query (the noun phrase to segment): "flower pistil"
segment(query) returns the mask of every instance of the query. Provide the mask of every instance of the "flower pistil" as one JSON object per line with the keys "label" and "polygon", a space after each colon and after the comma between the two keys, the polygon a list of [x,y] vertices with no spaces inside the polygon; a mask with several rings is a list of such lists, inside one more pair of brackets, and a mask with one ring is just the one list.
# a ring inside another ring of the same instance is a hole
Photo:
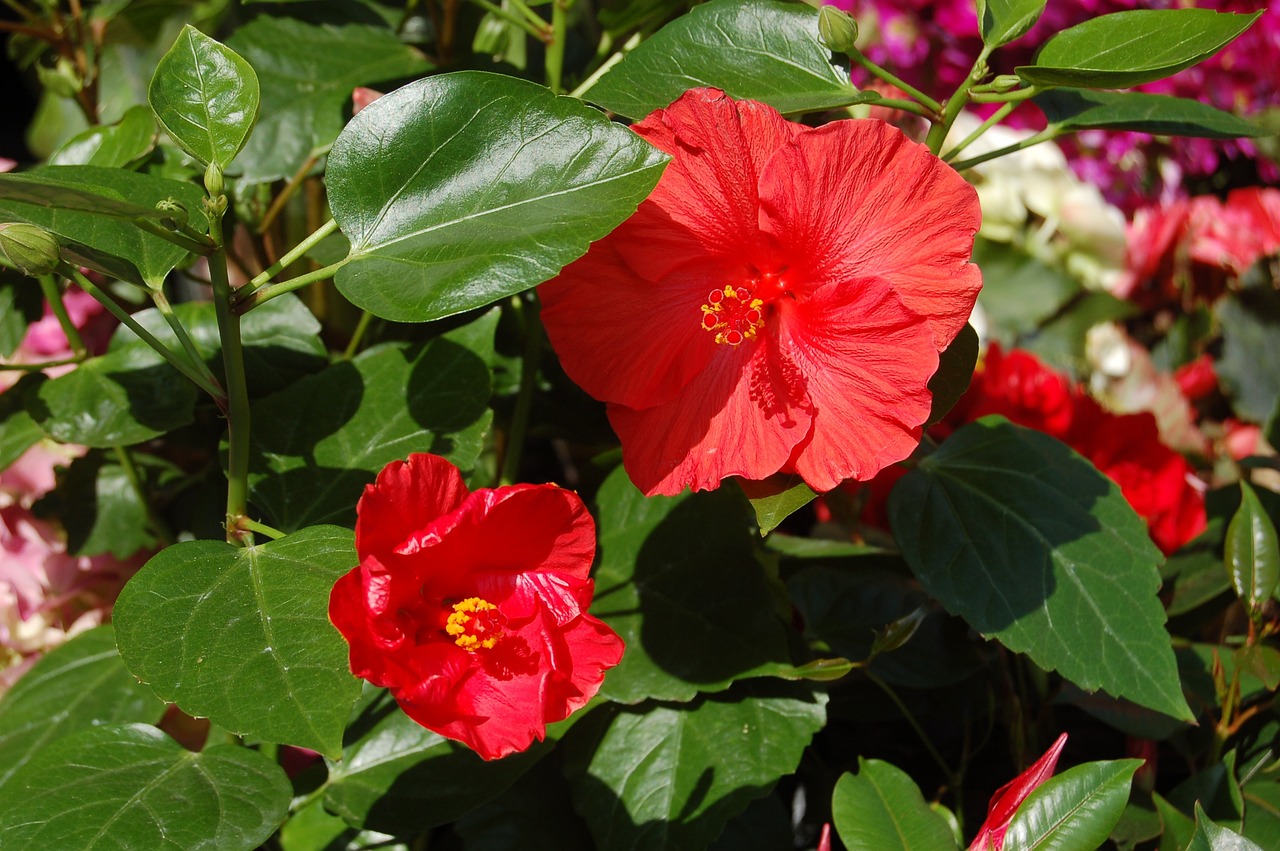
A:
{"label": "flower pistil", "polygon": [[496,645],[504,630],[505,620],[497,606],[479,597],[470,597],[452,605],[453,612],[448,616],[444,631],[453,638],[456,645],[470,652],[474,652],[481,649],[491,649]]}

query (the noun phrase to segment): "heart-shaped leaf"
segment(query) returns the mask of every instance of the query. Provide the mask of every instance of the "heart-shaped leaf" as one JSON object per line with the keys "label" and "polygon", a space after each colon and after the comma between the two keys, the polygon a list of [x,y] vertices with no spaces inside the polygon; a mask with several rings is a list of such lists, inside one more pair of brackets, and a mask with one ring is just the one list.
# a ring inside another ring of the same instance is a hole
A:
{"label": "heart-shaped leaf", "polygon": [[1145,524],[1123,498],[1117,486],[1064,444],[1039,432],[1017,427],[998,417],[986,417],[959,430],[894,487],[890,502],[891,523],[904,557],[927,591],[978,631],[1060,673],[1086,690],[1103,689],[1179,719],[1191,720],[1193,716],[1182,695],[1163,608],[1158,598],[1160,553],[1150,541]]}
{"label": "heart-shaped leaf", "polygon": [[328,620],[328,598],[333,583],[356,563],[352,532],[336,527],[311,527],[284,538],[246,549],[208,540],[182,542],[155,555],[125,587],[113,612],[121,653],[131,672],[166,700],[177,703],[187,713],[208,718],[231,731],[260,739],[312,748],[335,757],[340,753],[342,732],[361,685],[348,671],[346,644]]}
{"label": "heart-shaped leaf", "polygon": [[545,88],[515,78],[480,72],[460,72],[426,78],[380,98],[353,118],[333,145],[326,174],[333,216],[351,243],[351,254],[335,278],[339,290],[355,304],[379,316],[399,321],[426,321],[490,303],[546,281],[631,214],[656,183],[668,158],[634,134],[574,99],[556,97]]}
{"label": "heart-shaped leaf", "polygon": [[832,815],[838,835],[848,851],[955,851],[956,843],[945,820],[928,806],[914,781],[904,772],[888,762],[859,758],[858,774],[845,773],[837,782],[832,799]]}
{"label": "heart-shaped leaf", "polygon": [[7,847],[37,849],[81,849],[99,851],[127,848],[179,851],[202,848],[251,851],[270,836],[286,816],[292,791],[284,770],[261,754],[240,746],[218,745],[197,753],[187,751],[154,727],[135,724],[98,726],[60,739],[29,762],[0,792],[0,832]]}
{"label": "heart-shaped leaf", "polygon": [[765,0],[715,0],[695,7],[640,44],[584,94],[585,99],[635,120],[666,106],[691,87],[708,86],[721,89],[734,98],[762,101],[785,113],[824,110],[880,98],[878,94],[857,92],[844,72],[832,65],[830,52],[818,39],[818,11],[803,5]]}
{"label": "heart-shaped leaf", "polygon": [[112,625],[104,625],[80,634],[40,658],[0,700],[0,790],[44,748],[68,734],[96,725],[129,722],[153,722],[159,719],[165,707],[146,686],[138,682],[127,670],[117,651]]}
{"label": "heart-shaped leaf", "polygon": [[233,51],[187,24],[157,66],[148,91],[148,99],[159,123],[181,148],[203,164],[216,163],[225,170],[244,145],[256,119],[259,105],[259,84],[253,68]]}

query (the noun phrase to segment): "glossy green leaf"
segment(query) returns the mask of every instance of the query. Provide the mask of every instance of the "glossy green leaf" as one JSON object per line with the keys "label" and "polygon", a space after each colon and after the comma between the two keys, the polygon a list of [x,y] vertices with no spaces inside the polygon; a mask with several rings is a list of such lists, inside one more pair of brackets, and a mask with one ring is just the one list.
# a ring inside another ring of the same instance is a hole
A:
{"label": "glossy green leaf", "polygon": [[599,562],[595,572],[596,593],[591,612],[609,624],[625,641],[627,649],[619,666],[608,673],[601,694],[609,699],[631,704],[649,698],[686,702],[698,693],[722,690],[735,680],[790,667],[786,629],[773,613],[773,602],[763,569],[756,559],[753,537],[747,524],[750,512],[730,489],[679,497],[643,497],[620,467],[611,474],[598,493]]}
{"label": "glossy green leaf", "polygon": [[860,93],[851,85],[846,74],[831,64],[830,52],[818,41],[818,10],[773,0],[714,0],[692,9],[640,44],[583,95],[585,99],[635,120],[666,106],[690,88],[708,86],[721,89],[734,98],[762,101],[785,113],[824,110],[875,99],[879,96]]}
{"label": "glossy green leaf", "polygon": [[92,127],[71,138],[48,158],[49,165],[88,165],[109,168],[125,168],[147,157],[155,147],[157,131],[154,115],[148,107],[140,105],[129,108],[116,124]]}
{"label": "glossy green leaf", "polygon": [[1017,67],[1016,72],[1026,82],[1043,86],[1066,86],[1084,88],[1127,88],[1166,77],[1212,56],[1246,30],[1261,13],[1247,14],[1221,13],[1206,9],[1184,9],[1124,11],[1096,17],[1056,34],[1039,50],[1034,65]]}
{"label": "glossy green leaf", "polygon": [[253,182],[271,181],[292,176],[314,149],[333,143],[342,128],[354,88],[424,74],[432,67],[418,51],[401,41],[391,29],[356,23],[312,25],[295,19],[262,15],[236,30],[226,44],[253,65],[261,85],[262,113],[253,133],[230,170]]}
{"label": "glossy green leaf", "polygon": [[150,560],[122,591],[113,614],[121,653],[133,674],[191,715],[206,717],[228,730],[259,739],[307,747],[336,756],[351,705],[359,693],[359,682],[348,672],[347,645],[328,619],[328,598],[333,583],[357,563],[351,531],[334,527],[312,527],[278,540],[243,549],[218,541],[188,541],[169,547]]}
{"label": "glossy green leaf", "polygon": [[1265,851],[1262,847],[1228,828],[1218,825],[1206,815],[1198,801],[1195,805],[1195,829],[1184,851]]}
{"label": "glossy green leaf", "polygon": [[938,368],[927,384],[933,399],[926,427],[943,419],[965,393],[971,383],[979,353],[979,339],[977,333],[971,325],[966,324],[940,356]]}
{"label": "glossy green leaf", "polygon": [[916,783],[904,772],[888,762],[858,758],[858,774],[846,773],[837,781],[831,804],[835,829],[848,851],[955,851],[956,843],[945,820],[927,805]]}
{"label": "glossy green leaf", "polygon": [[412,851],[407,843],[395,841],[393,836],[374,831],[362,831],[351,827],[342,819],[329,813],[323,806],[323,801],[317,798],[307,805],[292,812],[280,830],[279,843],[281,851],[367,851]]}
{"label": "glossy green leaf", "polygon": [[[147,507],[142,501],[127,472],[120,464],[108,462],[102,453],[90,453],[71,462],[58,487],[59,509],[67,534],[67,550],[77,555],[92,556],[108,553],[122,560],[144,548],[153,547],[157,541],[150,527]],[[157,463],[142,464],[143,456],[135,455],[134,462],[141,482],[145,488],[147,480],[156,478],[163,472]],[[169,468],[170,475],[179,474],[175,468]]]}
{"label": "glossy green leaf", "polygon": [[[314,315],[295,295],[285,294],[258,307],[240,319],[241,339],[250,394],[255,397],[272,393],[289,386],[307,375],[318,372],[328,364],[327,350],[319,337],[321,327]],[[189,302],[174,306],[175,314],[207,364],[218,375],[222,374],[221,342],[213,302]],[[135,320],[172,350],[179,351],[182,347],[168,323],[155,308],[134,313]],[[112,337],[110,352],[148,348],[147,344],[126,328],[120,328]]]}
{"label": "glossy green leaf", "polygon": [[[464,470],[475,466],[491,421],[489,371],[478,355],[454,341],[455,331],[422,345],[391,343],[371,348],[350,361],[339,362],[254,405],[254,415],[259,421],[278,423],[276,428],[255,430],[251,439],[250,499],[281,529],[292,530],[324,522],[351,524],[358,497],[386,463],[414,452],[430,452],[444,456]],[[491,335],[496,314],[486,321]]]}
{"label": "glossy green leaf", "polygon": [[339,290],[355,304],[381,317],[401,321],[424,321],[464,311],[522,291],[547,280],[631,214],[656,183],[668,158],[634,134],[573,98],[558,98],[536,84],[490,73],[461,72],[426,78],[381,98],[354,117],[336,141],[329,158],[326,180],[334,217],[351,243],[351,255],[335,278]]}
{"label": "glossy green leaf", "polygon": [[632,709],[613,707],[589,715],[562,744],[575,809],[587,822],[598,847],[618,851],[703,849],[720,833],[727,821],[770,790],[778,779],[794,771],[811,737],[826,724],[826,696],[798,684],[760,681],[740,684],[730,691],[678,705],[652,703]]}
{"label": "glossy green leaf", "polygon": [[55,440],[98,448],[133,445],[152,439],[191,422],[197,388],[159,355],[149,348],[132,348],[89,359],[67,374],[33,384],[24,395],[25,406],[37,424]]}
{"label": "glossy green leaf", "polygon": [[139,683],[127,670],[117,651],[112,625],[104,625],[80,634],[43,656],[0,700],[0,790],[44,748],[70,733],[97,725],[130,722],[153,722],[159,720],[165,706],[147,687]]}
{"label": "glossy green leaf", "polygon": [[465,746],[429,731],[409,718],[386,696],[370,706],[351,728],[354,735],[342,751],[341,762],[328,762],[329,776],[324,793],[324,806],[353,826],[400,835],[415,835],[430,827],[451,822],[503,792],[548,751],[550,744],[536,743],[527,751],[487,762]]}
{"label": "glossy green leaf", "polygon": [[[201,208],[203,193],[194,185],[115,168],[64,165],[41,168],[19,174],[0,175],[0,220],[29,222],[40,225],[62,238],[90,249],[78,261],[111,276],[158,287],[170,271],[189,257],[187,250],[137,228],[129,218],[159,219],[156,203],[173,197],[188,209],[192,228],[203,229],[208,225]],[[109,265],[96,260],[93,251],[116,260]]]}
{"label": "glossy green leaf", "polygon": [[1068,89],[1054,89],[1035,96],[1033,100],[1044,112],[1049,124],[1071,131],[1096,128],[1118,131],[1133,131],[1161,135],[1224,139],[1262,135],[1264,131],[1250,122],[1199,101],[1171,96],[1133,92],[1095,91]]}
{"label": "glossy green leaf", "polygon": [[977,0],[977,14],[983,41],[989,47],[998,47],[1015,40],[1031,29],[1044,11],[1046,0]]}
{"label": "glossy green leaf", "polygon": [[19,458],[33,445],[43,437],[44,433],[31,417],[22,404],[26,386],[40,382],[40,378],[31,378],[0,394],[0,471],[5,470]]}
{"label": "glossy green leaf", "polygon": [[1280,578],[1280,548],[1275,527],[1253,489],[1247,482],[1241,481],[1242,500],[1239,508],[1228,526],[1225,542],[1225,564],[1236,594],[1255,617],[1260,614],[1261,608],[1271,596]]}
{"label": "glossy green leaf", "polygon": [[1142,764],[1142,760],[1125,760],[1092,762],[1072,768],[1046,781],[1032,792],[1017,810],[1004,837],[1004,847],[1021,851],[1075,851],[1079,849],[1101,847],[1122,814],[1128,801],[1132,776]]}
{"label": "glossy green leaf", "polygon": [[976,240],[973,259],[983,270],[984,286],[979,295],[979,302],[987,319],[991,337],[1005,346],[1014,346],[1021,337],[1031,334],[1081,292],[1081,284],[1071,276],[1040,261],[1013,246],[981,238]]}
{"label": "glossy green leaf", "polygon": [[257,117],[260,96],[257,76],[250,64],[230,49],[188,25],[183,29],[172,47],[160,60],[148,90],[148,100],[161,126],[180,147],[203,164],[216,163],[225,169],[244,145]]}
{"label": "glossy green leaf", "polygon": [[983,634],[1027,655],[1043,668],[1056,670],[1086,690],[1103,689],[1181,720],[1193,717],[1182,695],[1162,605],[1158,598],[1160,553],[1149,540],[1144,523],[1123,498],[1118,487],[1061,442],[1040,433],[1017,427],[998,417],[989,417],[961,428],[894,488],[890,502],[891,523],[904,556],[927,591]]}
{"label": "glossy green leaf", "polygon": [[763,481],[739,480],[742,489],[753,507],[760,535],[767,535],[780,525],[788,516],[812,502],[819,495],[796,474],[778,474]]}
{"label": "glossy green leaf", "polygon": [[1223,297],[1215,306],[1214,313],[1222,332],[1223,342],[1222,354],[1214,365],[1225,392],[1232,399],[1237,415],[1256,423],[1264,423],[1280,403],[1280,370],[1271,368],[1271,364],[1280,363],[1280,293],[1251,289]]}
{"label": "glossy green leaf", "polygon": [[240,746],[220,745],[193,754],[153,727],[138,724],[98,726],[63,738],[40,753],[0,791],[0,832],[7,847],[34,849],[82,849],[86,851],[112,851],[123,848],[162,851],[189,851],[200,847],[225,851],[250,851],[266,840],[286,816],[292,792],[284,770],[261,754]]}

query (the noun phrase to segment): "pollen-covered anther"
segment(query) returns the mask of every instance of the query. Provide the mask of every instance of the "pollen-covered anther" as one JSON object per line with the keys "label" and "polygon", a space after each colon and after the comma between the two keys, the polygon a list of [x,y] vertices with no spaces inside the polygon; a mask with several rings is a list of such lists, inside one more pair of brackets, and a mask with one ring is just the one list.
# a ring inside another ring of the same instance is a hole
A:
{"label": "pollen-covered anther", "polygon": [[448,616],[445,627],[445,632],[454,638],[454,644],[470,652],[474,652],[481,649],[491,649],[496,645],[504,630],[505,620],[497,606],[479,597],[470,597],[452,605],[453,612]]}
{"label": "pollen-covered anther", "polygon": [[702,306],[702,324],[704,329],[715,333],[715,343],[736,346],[755,337],[758,331],[763,325],[763,300],[754,297],[751,290],[743,286],[736,287],[726,286],[722,289],[712,291]]}

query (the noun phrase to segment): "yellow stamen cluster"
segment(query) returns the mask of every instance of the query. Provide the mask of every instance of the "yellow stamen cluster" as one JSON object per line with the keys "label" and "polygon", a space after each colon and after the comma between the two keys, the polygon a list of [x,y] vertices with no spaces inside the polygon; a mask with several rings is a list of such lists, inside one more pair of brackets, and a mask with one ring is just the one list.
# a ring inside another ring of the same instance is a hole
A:
{"label": "yellow stamen cluster", "polygon": [[471,652],[481,649],[491,649],[496,645],[502,631],[496,606],[481,598],[472,597],[463,600],[453,605],[453,613],[448,616],[445,627],[445,632],[454,637],[456,645]]}

